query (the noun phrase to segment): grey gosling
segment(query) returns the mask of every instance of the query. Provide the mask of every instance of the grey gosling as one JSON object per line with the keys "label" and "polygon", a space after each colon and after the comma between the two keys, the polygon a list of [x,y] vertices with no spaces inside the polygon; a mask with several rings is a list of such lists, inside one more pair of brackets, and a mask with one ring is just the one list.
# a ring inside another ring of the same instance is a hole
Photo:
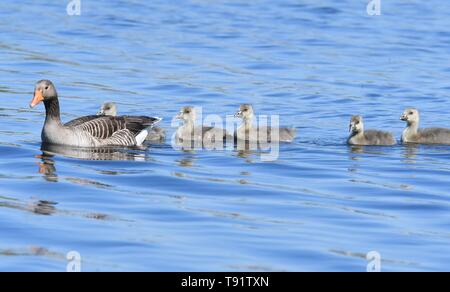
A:
{"label": "grey gosling", "polygon": [[181,109],[181,111],[177,114],[176,119],[180,119],[183,123],[178,128],[175,136],[177,140],[183,142],[187,141],[208,143],[209,144],[214,142],[219,141],[225,142],[229,136],[224,129],[206,126],[200,125],[194,125],[197,117],[195,108],[191,106],[186,106]]}
{"label": "grey gosling", "polygon": [[350,135],[348,139],[348,145],[355,145],[366,146],[375,145],[386,146],[395,145],[396,142],[392,134],[388,132],[379,131],[375,130],[364,130],[364,122],[362,116],[352,116],[349,127]]}
{"label": "grey gosling", "polygon": [[279,128],[279,133],[278,137],[272,137],[272,133],[275,129],[271,127],[254,127],[253,123],[255,115],[254,111],[252,106],[248,104],[244,104],[240,106],[239,110],[234,116],[243,120],[242,125],[238,127],[237,131],[235,132],[235,136],[238,140],[251,141],[258,141],[263,139],[265,134],[267,138],[267,141],[259,141],[262,142],[292,142],[294,139],[297,131],[293,128]]}
{"label": "grey gosling", "polygon": [[442,128],[433,128],[419,129],[420,118],[419,111],[413,108],[407,108],[404,112],[400,119],[406,122],[407,126],[403,132],[402,137],[402,142],[405,143],[428,144],[446,144],[450,145],[450,129]]}

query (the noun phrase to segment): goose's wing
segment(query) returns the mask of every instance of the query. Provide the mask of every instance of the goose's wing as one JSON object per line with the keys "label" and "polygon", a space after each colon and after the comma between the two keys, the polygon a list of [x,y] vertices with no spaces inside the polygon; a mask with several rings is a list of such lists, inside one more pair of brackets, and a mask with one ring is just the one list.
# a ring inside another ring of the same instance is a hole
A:
{"label": "goose's wing", "polygon": [[110,117],[113,118],[122,118],[125,123],[125,128],[129,130],[133,133],[137,135],[138,134],[143,130],[147,128],[152,127],[161,121],[161,118],[150,117],[144,116],[122,116],[120,117]]}
{"label": "goose's wing", "polygon": [[86,116],[75,119],[64,124],[64,126],[69,127],[75,127],[87,122],[88,122],[95,119],[99,117],[98,115],[89,115],[91,116]]}
{"label": "goose's wing", "polygon": [[368,130],[364,132],[364,136],[368,144],[375,145],[390,145],[395,144],[395,140],[392,134],[388,132],[381,131],[375,130]]}
{"label": "goose's wing", "polygon": [[425,129],[418,130],[420,135],[422,140],[427,143],[450,143],[450,129],[442,128],[427,128]]}
{"label": "goose's wing", "polygon": [[79,118],[64,125],[71,128],[72,128],[76,131],[83,131],[99,139],[106,139],[112,137],[117,132],[123,130],[127,130],[131,133],[136,136],[143,130],[155,124],[161,120],[153,117],[140,116],[87,116],[85,117]]}

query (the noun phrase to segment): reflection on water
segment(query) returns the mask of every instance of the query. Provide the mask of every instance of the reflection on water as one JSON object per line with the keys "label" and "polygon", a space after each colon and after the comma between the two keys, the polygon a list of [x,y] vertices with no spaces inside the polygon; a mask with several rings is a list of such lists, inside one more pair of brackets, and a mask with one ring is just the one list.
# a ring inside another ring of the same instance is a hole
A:
{"label": "reflection on water", "polygon": [[[18,210],[25,211],[40,215],[51,215],[55,213],[56,211],[56,207],[54,207],[58,204],[55,202],[47,201],[43,200],[39,200],[28,202],[6,201],[0,201],[0,207],[16,209]],[[1,196],[0,199],[2,199]]]}
{"label": "reflection on water", "polygon": [[114,147],[92,148],[84,148],[64,146],[60,145],[48,144],[43,143],[41,147],[44,157],[51,157],[55,155],[61,155],[72,158],[87,160],[125,160],[144,161],[149,158],[146,155],[145,148],[132,148]]}
{"label": "reflection on water", "polygon": [[407,163],[414,163],[417,157],[419,149],[420,146],[416,144],[405,144],[403,150],[403,157],[405,158],[404,162]]}
{"label": "reflection on water", "polygon": [[52,159],[53,155],[51,155],[43,151],[42,155],[37,155],[36,158],[41,159],[41,162],[37,162],[37,163],[39,167],[39,173],[44,175],[45,179],[50,182],[56,182],[58,181],[58,177],[56,173],[56,169],[54,160]]}
{"label": "reflection on water", "polygon": [[187,157],[189,158],[185,158],[178,160],[177,161],[179,165],[179,166],[184,167],[193,167],[194,165],[194,158],[192,157]]}

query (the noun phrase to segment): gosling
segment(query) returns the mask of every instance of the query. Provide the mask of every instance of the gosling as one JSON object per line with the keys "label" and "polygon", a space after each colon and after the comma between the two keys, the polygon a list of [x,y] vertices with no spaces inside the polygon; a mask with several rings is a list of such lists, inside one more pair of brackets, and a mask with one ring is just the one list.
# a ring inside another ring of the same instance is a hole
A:
{"label": "gosling", "polygon": [[413,108],[407,108],[404,112],[400,119],[406,122],[407,126],[403,132],[402,137],[402,143],[430,144],[443,144],[450,145],[450,129],[442,128],[435,128],[419,129],[420,116],[418,110]]}
{"label": "gosling", "polygon": [[222,141],[224,143],[229,136],[226,131],[226,130],[218,128],[213,127],[209,127],[201,125],[195,125],[197,114],[195,108],[191,106],[186,106],[181,109],[181,111],[177,114],[176,119],[180,119],[182,121],[182,125],[179,126],[176,132],[176,140],[182,142],[188,141],[193,142],[212,143]]}
{"label": "gosling", "polygon": [[113,102],[105,102],[101,107],[97,115],[104,116],[117,116],[117,107],[115,103]]}
{"label": "gosling", "polygon": [[349,145],[368,146],[386,146],[395,145],[396,142],[392,134],[388,132],[379,131],[375,130],[370,130],[364,131],[364,125],[363,118],[360,116],[353,116],[350,122],[349,129],[350,135],[347,141]]}
{"label": "gosling", "polygon": [[[259,127],[254,128],[253,123],[255,115],[254,111],[252,106],[248,104],[244,104],[240,106],[239,110],[234,116],[243,120],[242,126],[239,126],[235,133],[235,136],[238,140],[255,142],[260,140],[264,138],[264,135],[267,135],[267,142],[292,142],[294,139],[297,131],[293,128],[281,128],[277,129],[270,127]],[[280,131],[278,137],[272,137],[272,132],[276,130]]]}
{"label": "gosling", "polygon": [[[165,140],[166,136],[165,130],[159,127],[156,126],[151,129],[149,129],[148,134],[146,138],[146,141],[155,142],[162,142]],[[97,115],[108,116],[117,116],[117,107],[115,103],[113,102],[105,102],[101,107]]]}

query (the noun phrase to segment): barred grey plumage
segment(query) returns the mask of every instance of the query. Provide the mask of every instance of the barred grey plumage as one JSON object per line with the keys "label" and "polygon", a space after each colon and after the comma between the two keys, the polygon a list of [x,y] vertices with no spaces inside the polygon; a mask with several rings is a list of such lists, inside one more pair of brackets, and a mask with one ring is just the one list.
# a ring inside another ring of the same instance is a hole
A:
{"label": "barred grey plumage", "polygon": [[[163,142],[165,140],[166,136],[165,130],[157,126],[150,128],[149,130],[146,139],[148,141],[159,143]],[[100,109],[97,114],[97,115],[106,116],[117,116],[118,113],[117,106],[114,102],[107,102],[103,103]]]}

